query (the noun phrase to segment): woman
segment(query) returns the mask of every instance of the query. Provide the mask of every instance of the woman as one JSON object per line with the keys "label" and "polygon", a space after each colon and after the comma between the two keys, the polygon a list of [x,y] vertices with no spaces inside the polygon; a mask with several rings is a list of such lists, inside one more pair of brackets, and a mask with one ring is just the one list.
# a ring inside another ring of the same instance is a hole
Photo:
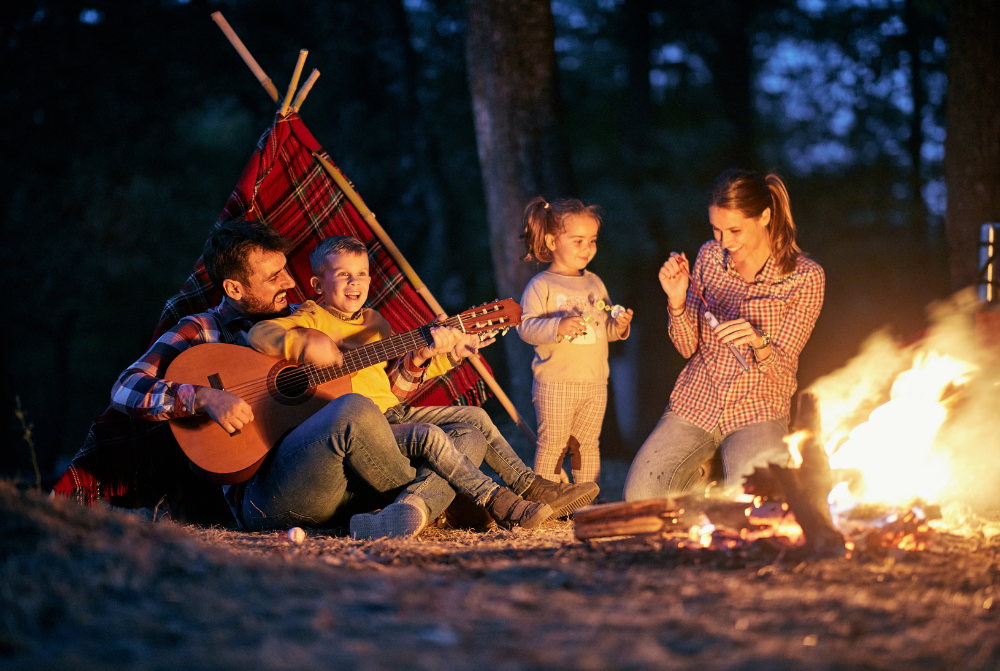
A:
{"label": "woman", "polygon": [[[825,278],[821,266],[805,257],[797,245],[787,190],[780,177],[733,169],[722,174],[712,187],[708,213],[715,239],[703,245],[691,272],[685,254],[672,253],[659,272],[659,281],[668,298],[669,336],[680,353],[690,360],[677,380],[666,412],[638,452],[627,477],[623,498],[628,501],[680,494],[699,484],[700,465],[720,449],[727,487],[737,486],[757,466],[787,463],[788,453],[782,439],[786,433],[791,398],[795,390],[798,358],[811,333],[822,306]],[[714,327],[706,313],[716,316],[719,323]]]}

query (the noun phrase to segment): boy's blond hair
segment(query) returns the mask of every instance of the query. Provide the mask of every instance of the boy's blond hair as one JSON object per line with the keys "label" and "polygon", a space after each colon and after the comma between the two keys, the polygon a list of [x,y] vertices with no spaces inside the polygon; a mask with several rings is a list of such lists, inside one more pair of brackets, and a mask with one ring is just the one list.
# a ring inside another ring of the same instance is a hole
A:
{"label": "boy's blond hair", "polygon": [[367,247],[358,239],[351,236],[330,236],[321,241],[309,256],[313,273],[316,277],[326,270],[327,257],[332,254],[342,254],[346,253],[358,255],[367,255]]}

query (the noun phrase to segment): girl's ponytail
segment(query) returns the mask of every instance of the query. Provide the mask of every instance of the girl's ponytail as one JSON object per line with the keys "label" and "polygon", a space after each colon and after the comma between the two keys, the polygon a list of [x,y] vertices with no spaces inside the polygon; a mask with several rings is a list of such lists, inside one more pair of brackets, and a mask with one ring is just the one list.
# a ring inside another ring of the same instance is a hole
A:
{"label": "girl's ponytail", "polygon": [[558,227],[550,205],[541,197],[536,197],[525,208],[523,217],[524,229],[522,237],[525,241],[526,251],[525,261],[536,261],[547,263],[552,261],[552,255],[545,243],[545,235]]}

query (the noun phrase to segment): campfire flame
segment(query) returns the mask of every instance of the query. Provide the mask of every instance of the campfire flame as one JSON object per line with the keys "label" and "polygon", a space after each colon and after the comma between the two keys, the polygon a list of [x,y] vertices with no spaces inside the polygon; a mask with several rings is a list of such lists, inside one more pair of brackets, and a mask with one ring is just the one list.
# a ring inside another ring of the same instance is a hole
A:
{"label": "campfire flame", "polygon": [[832,469],[855,469],[863,475],[864,489],[861,493],[850,492],[842,486],[831,495],[843,506],[844,497],[852,495],[860,501],[894,504],[907,504],[917,497],[933,501],[947,486],[952,471],[948,451],[934,441],[948,414],[947,393],[966,383],[975,366],[946,355],[930,352],[916,357],[913,367],[898,376],[892,386],[890,401],[876,408],[867,420],[849,432],[846,442],[837,447],[840,437],[835,434],[826,444]]}

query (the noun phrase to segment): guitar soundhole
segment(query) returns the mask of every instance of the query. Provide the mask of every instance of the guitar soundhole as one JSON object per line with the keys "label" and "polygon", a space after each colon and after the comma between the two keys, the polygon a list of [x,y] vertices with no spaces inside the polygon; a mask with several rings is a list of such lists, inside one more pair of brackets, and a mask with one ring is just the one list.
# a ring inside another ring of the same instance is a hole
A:
{"label": "guitar soundhole", "polygon": [[313,389],[309,385],[309,379],[305,372],[301,371],[294,362],[282,361],[275,365],[268,376],[268,386],[273,398],[284,405],[297,405],[305,402],[313,397]]}

